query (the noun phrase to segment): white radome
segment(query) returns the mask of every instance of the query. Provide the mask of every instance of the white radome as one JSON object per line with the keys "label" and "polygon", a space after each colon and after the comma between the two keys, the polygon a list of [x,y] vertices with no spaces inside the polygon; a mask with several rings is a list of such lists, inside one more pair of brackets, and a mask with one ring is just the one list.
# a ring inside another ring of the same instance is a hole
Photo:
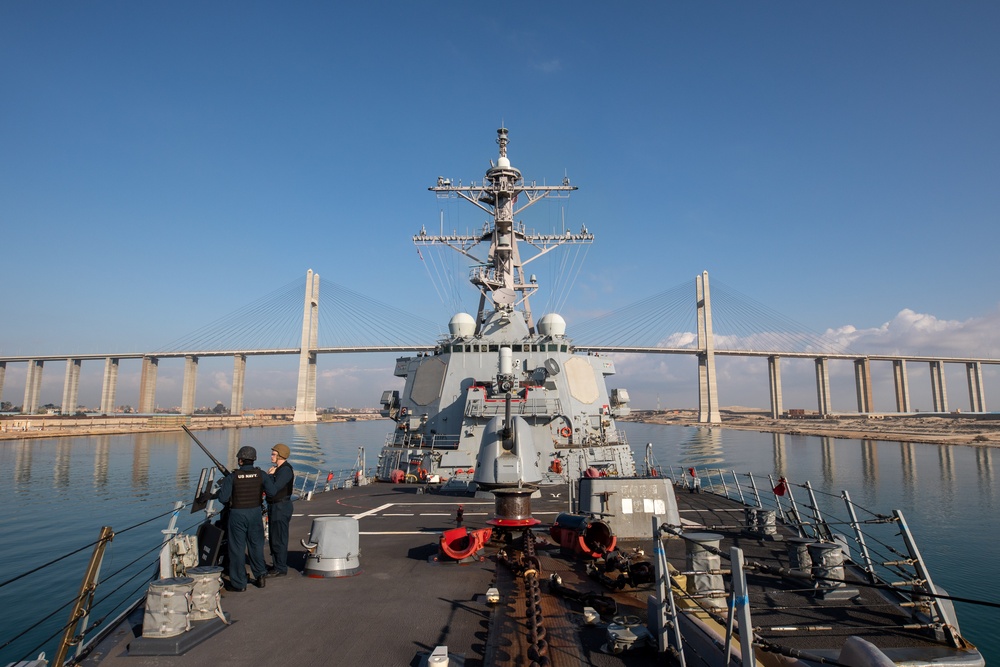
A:
{"label": "white radome", "polygon": [[449,322],[449,330],[452,336],[465,338],[473,335],[475,331],[475,320],[470,314],[462,312],[454,315]]}
{"label": "white radome", "polygon": [[565,335],[566,329],[566,321],[559,315],[555,313],[550,313],[545,315],[539,320],[538,327],[539,333],[544,336],[561,336]]}

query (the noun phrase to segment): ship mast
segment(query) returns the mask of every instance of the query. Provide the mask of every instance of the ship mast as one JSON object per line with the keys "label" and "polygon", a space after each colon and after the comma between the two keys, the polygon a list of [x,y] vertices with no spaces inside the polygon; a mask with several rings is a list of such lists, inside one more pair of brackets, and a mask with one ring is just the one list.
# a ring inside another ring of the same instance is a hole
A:
{"label": "ship mast", "polygon": [[[526,282],[523,270],[524,266],[559,246],[593,242],[593,236],[584,227],[579,234],[545,235],[526,232],[523,223],[515,223],[515,216],[545,197],[568,198],[570,192],[577,189],[565,177],[561,185],[551,186],[524,183],[519,170],[512,166],[507,156],[508,130],[502,127],[497,130],[499,153],[496,163],[492,161],[482,183],[453,185],[450,179],[439,177],[436,186],[428,188],[440,198],[463,198],[492,216],[479,235],[428,235],[424,228],[413,240],[416,246],[445,245],[475,261],[470,273],[470,281],[481,291],[475,333],[480,333],[490,303],[496,311],[509,311],[517,307],[524,311],[526,323],[531,333],[535,332],[529,298],[539,288],[533,277]],[[472,251],[481,244],[488,244],[486,258],[477,257]],[[521,243],[536,249],[531,257],[522,258]]]}

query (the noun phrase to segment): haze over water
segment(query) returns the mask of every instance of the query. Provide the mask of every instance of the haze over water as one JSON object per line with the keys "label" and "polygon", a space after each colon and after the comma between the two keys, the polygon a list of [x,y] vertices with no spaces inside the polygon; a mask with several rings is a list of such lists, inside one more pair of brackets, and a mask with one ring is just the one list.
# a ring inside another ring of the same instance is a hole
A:
{"label": "haze over water", "polygon": [[[659,467],[736,470],[753,472],[759,489],[766,490],[768,473],[800,483],[809,480],[830,512],[843,511],[842,501],[824,496],[847,490],[855,503],[885,514],[896,508],[903,512],[936,584],[957,596],[1000,602],[1000,579],[991,550],[1000,526],[998,488],[992,448],[848,440],[705,428],[622,423],[640,463],[650,441]],[[169,433],[0,441],[0,463],[9,492],[7,510],[0,518],[0,581],[4,581],[96,540],[102,525],[111,525],[117,533],[105,556],[102,581],[121,568],[137,576],[95,609],[94,619],[123,599],[143,590],[174,500],[190,501],[201,469],[212,464],[185,434]],[[374,466],[390,422],[376,421],[198,432],[199,439],[227,466],[234,467],[235,452],[243,445],[255,446],[263,462],[271,445],[282,440],[292,448],[291,460],[298,474],[352,468],[361,445],[366,448],[369,470]],[[3,600],[24,602],[0,605],[0,645],[76,595],[91,549],[86,548],[56,565],[0,589]],[[1000,611],[958,603],[957,608],[964,635],[980,647],[988,663],[1000,656]],[[58,611],[46,625],[0,650],[0,664],[36,656],[42,643],[49,658],[55,654],[55,641],[45,642],[68,617],[68,609]],[[183,529],[193,529],[204,515],[183,509],[177,524]],[[298,502],[294,521],[308,521],[308,503]],[[129,531],[125,529],[157,516],[165,515]],[[98,588],[97,600],[111,592]]]}

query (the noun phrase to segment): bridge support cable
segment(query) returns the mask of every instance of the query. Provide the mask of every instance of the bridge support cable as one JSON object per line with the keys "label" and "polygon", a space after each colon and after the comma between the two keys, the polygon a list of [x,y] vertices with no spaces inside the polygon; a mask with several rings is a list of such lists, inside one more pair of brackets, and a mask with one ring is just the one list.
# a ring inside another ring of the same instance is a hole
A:
{"label": "bridge support cable", "polygon": [[302,334],[299,361],[299,369],[295,411],[293,422],[313,422],[317,421],[316,410],[316,368],[318,336],[319,276],[310,269],[307,273],[302,324]]}

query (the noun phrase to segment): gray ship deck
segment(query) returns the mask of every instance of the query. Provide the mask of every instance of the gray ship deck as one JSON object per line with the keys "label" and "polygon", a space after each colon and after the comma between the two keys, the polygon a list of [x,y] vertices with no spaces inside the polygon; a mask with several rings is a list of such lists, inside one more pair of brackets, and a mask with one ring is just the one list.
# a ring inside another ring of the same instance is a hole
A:
{"label": "gray ship deck", "polygon": [[[115,667],[178,666],[197,664],[352,664],[421,665],[434,646],[447,645],[454,665],[528,665],[523,589],[517,578],[495,560],[496,546],[488,545],[485,559],[467,564],[434,562],[440,533],[455,526],[456,507],[462,503],[467,528],[485,527],[494,510],[494,502],[419,492],[415,485],[375,484],[315,495],[311,501],[297,501],[291,527],[290,576],[268,580],[265,588],[224,594],[222,605],[233,624],[180,656],[129,656],[128,645],[134,639],[133,626],[125,623],[94,649],[83,664]],[[777,577],[750,575],[753,623],[765,638],[812,652],[841,643],[847,634],[859,634],[882,647],[916,645],[927,651],[933,645],[915,631],[891,631],[885,628],[901,621],[875,590],[859,589],[866,602],[815,603],[802,583]],[[584,624],[581,604],[545,593],[543,582],[542,609],[552,665],[590,665],[599,666],[662,664],[666,659],[647,647],[613,656],[600,650],[606,634],[601,626]],[[334,515],[359,517],[362,572],[352,577],[318,579],[301,576],[305,556],[298,540],[307,538],[313,517]],[[724,535],[723,551],[732,543],[744,549],[747,561],[787,561],[781,542],[746,538],[737,527],[743,515],[736,504],[714,495],[677,493],[682,519]],[[566,503],[566,490],[546,488],[532,503],[533,515],[539,519],[537,552],[543,581],[556,572],[572,590],[610,595],[574,559],[562,556],[546,531]],[[619,614],[646,617],[646,600],[653,588],[647,585],[615,594]],[[683,569],[685,547],[680,539],[669,539],[666,550],[671,562]],[[490,585],[499,587],[502,602],[493,607],[484,596]],[[618,545],[624,550],[638,545],[651,555],[651,540],[641,543]],[[842,623],[852,626],[853,631],[815,629]],[[766,630],[770,628],[813,626],[812,631]],[[951,649],[938,649],[942,656],[956,654]],[[141,610],[132,620],[141,622]]]}

